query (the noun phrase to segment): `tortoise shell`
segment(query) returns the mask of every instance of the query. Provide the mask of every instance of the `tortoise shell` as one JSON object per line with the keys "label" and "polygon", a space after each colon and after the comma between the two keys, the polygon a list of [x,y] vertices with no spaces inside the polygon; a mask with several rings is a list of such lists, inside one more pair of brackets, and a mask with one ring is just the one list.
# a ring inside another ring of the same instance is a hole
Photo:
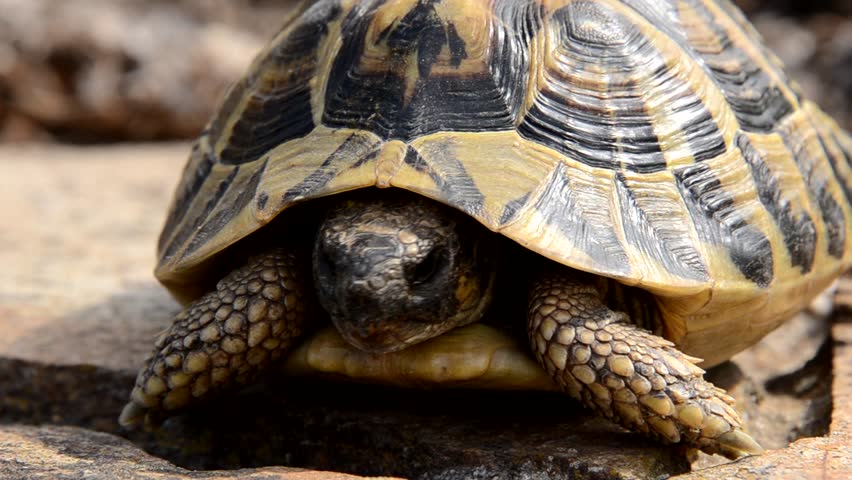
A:
{"label": "tortoise shell", "polygon": [[458,208],[491,229],[556,262],[643,288],[656,295],[667,326],[663,334],[686,352],[716,364],[749,345],[800,309],[851,264],[852,138],[798,91],[741,13],[728,0],[374,0],[368,1],[320,0],[294,16],[255,60],[247,75],[232,87],[219,111],[195,144],[159,242],[158,278],[181,300],[198,296],[197,284],[220,252],[264,226],[283,211],[300,202],[364,187],[398,187]]}

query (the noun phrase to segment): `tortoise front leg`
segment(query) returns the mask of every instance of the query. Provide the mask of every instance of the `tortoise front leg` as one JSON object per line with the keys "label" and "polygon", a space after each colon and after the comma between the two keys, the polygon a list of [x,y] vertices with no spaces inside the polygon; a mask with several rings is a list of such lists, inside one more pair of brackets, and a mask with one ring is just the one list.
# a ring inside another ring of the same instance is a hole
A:
{"label": "tortoise front leg", "polygon": [[742,429],[742,422],[733,406],[734,401],[726,392],[703,379],[703,370],[694,365],[695,359],[675,349],[674,344],[631,323],[626,314],[610,310],[603,302],[603,294],[591,279],[579,275],[575,278],[556,272],[548,272],[535,282],[531,292],[528,326],[532,348],[539,361],[564,391],[604,416],[633,431],[641,432],[670,443],[682,442],[699,448],[708,453],[718,453],[731,458],[762,452],[762,448]]}
{"label": "tortoise front leg", "polygon": [[154,351],[137,377],[129,402],[122,411],[119,422],[126,426],[152,421],[171,412],[208,398],[221,391],[251,382],[273,362],[285,353],[306,328],[309,318],[306,306],[307,290],[310,286],[310,272],[293,251],[274,249],[263,254],[250,258],[244,266],[235,270],[218,282],[215,290],[206,294],[178,314],[170,328],[158,338]]}

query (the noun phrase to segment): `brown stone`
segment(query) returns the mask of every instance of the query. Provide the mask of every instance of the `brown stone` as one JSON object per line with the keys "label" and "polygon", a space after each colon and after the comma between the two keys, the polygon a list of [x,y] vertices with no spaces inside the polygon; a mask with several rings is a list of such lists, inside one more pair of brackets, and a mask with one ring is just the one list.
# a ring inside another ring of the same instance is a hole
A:
{"label": "brown stone", "polygon": [[831,333],[833,344],[831,399],[834,407],[831,413],[830,429],[827,435],[814,438],[802,438],[785,447],[769,450],[762,455],[743,459],[739,461],[697,470],[689,474],[678,475],[672,478],[679,480],[720,480],[734,478],[746,480],[754,479],[795,480],[806,478],[818,478],[830,480],[844,480],[852,477],[852,404],[852,324],[849,309],[852,305],[852,296],[847,296],[852,290],[852,282],[848,278],[841,286],[838,296],[838,319],[832,327]]}
{"label": "brown stone", "polygon": [[5,425],[0,428],[0,478],[18,479],[53,478],[84,478],[92,480],[104,480],[123,479],[127,480],[196,479],[224,480],[231,479],[284,480],[355,480],[363,477],[331,472],[323,472],[281,467],[267,467],[259,469],[242,469],[227,471],[193,471],[178,467],[164,460],[149,455],[128,441],[111,435],[75,427]]}

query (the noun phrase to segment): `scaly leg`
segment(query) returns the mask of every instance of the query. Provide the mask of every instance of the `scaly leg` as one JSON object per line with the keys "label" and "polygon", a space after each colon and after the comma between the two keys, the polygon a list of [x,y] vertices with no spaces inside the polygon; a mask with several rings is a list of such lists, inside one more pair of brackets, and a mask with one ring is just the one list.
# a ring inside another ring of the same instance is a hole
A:
{"label": "scaly leg", "polygon": [[310,271],[297,260],[295,253],[281,249],[274,249],[263,254],[250,258],[244,266],[235,270],[218,282],[216,290],[208,293],[179,313],[168,330],[158,338],[155,349],[138,375],[129,402],[123,410],[119,420],[122,425],[131,426],[143,422],[154,422],[160,417],[233,387],[248,384],[275,360],[282,356],[305,329],[309,316],[306,310],[306,289],[310,287]]}
{"label": "scaly leg", "polygon": [[699,360],[686,355],[675,348],[673,343],[637,326],[623,313],[610,310],[603,302],[603,294],[592,279],[579,275],[575,277],[556,272],[547,272],[534,283],[531,293],[528,326],[533,351],[540,362],[565,392],[609,419],[633,431],[641,432],[670,443],[684,442],[709,453],[718,453],[731,458],[762,452],[762,448],[742,429],[742,422],[733,406],[734,401],[726,392],[703,379],[704,371],[693,364]]}

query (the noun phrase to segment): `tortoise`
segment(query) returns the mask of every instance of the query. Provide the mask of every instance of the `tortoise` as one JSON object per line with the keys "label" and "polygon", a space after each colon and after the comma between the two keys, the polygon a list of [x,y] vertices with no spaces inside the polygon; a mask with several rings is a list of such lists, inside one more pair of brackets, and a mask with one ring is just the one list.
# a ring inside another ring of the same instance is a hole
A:
{"label": "tortoise", "polygon": [[329,318],[345,342],[375,361],[416,350],[415,362],[443,337],[469,331],[468,346],[492,340],[475,327],[491,316],[512,316],[505,323],[519,327],[527,350],[556,387],[608,419],[653,438],[735,458],[762,450],[744,430],[730,395],[702,378],[704,371],[748,347],[804,307],[851,265],[852,138],[800,92],[739,10],[727,0],[319,0],[296,13],[253,62],[247,75],[235,84],[193,148],[159,240],[156,276],[186,306],[157,340],[119,421],[129,426],[153,420],[258,379]]}

